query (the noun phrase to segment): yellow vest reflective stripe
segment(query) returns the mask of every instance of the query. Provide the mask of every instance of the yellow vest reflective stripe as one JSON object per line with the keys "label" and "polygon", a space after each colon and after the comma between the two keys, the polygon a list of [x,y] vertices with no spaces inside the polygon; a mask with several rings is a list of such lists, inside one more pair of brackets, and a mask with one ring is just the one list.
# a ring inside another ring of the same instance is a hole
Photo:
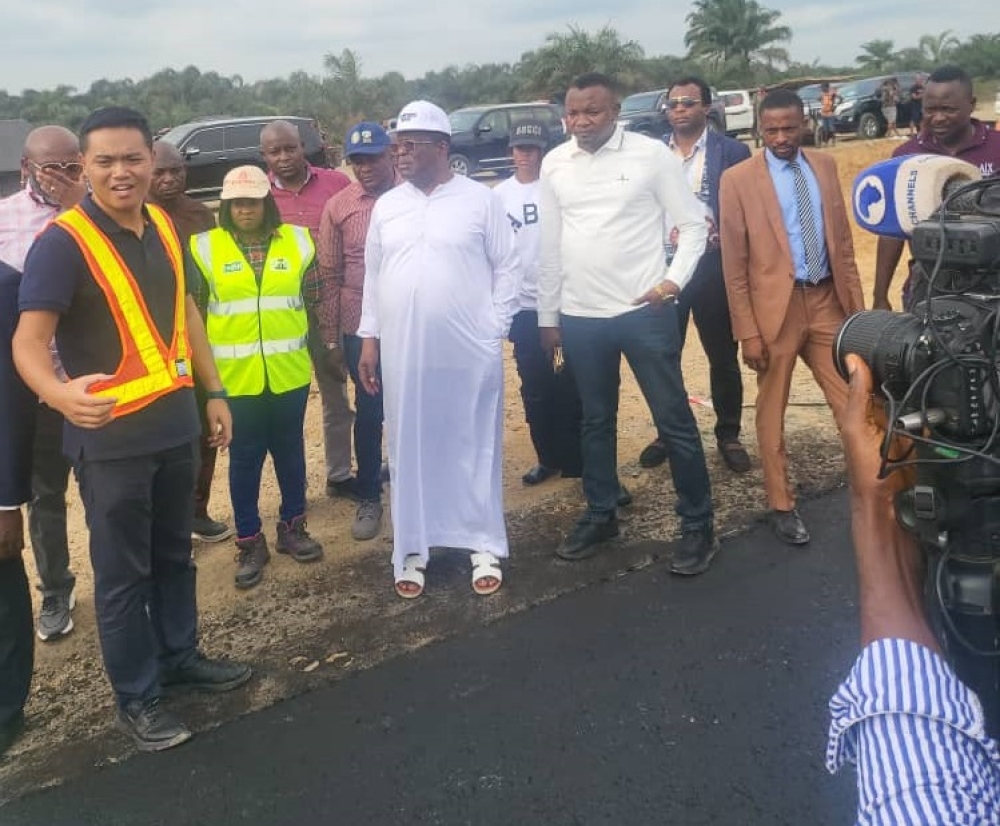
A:
{"label": "yellow vest reflective stripe", "polygon": [[112,379],[92,384],[88,391],[93,394],[117,399],[112,416],[116,418],[141,410],[165,394],[193,384],[190,367],[190,348],[186,327],[186,296],[182,249],[173,225],[162,209],[148,204],[148,214],[165,250],[175,277],[173,332],[169,349],[165,344],[156,327],[135,278],[111,242],[89,216],[78,205],[54,219],[74,240],[81,251],[93,278],[104,294],[119,335],[122,357]]}
{"label": "yellow vest reflective stripe", "polygon": [[286,224],[280,226],[271,240],[259,285],[253,269],[228,231],[221,227],[191,238],[191,252],[206,280],[209,294],[206,325],[212,352],[227,392],[233,396],[260,394],[267,388],[278,394],[307,385],[311,379],[311,362],[308,351],[308,322],[301,294],[303,277],[315,257],[314,246],[307,229]]}

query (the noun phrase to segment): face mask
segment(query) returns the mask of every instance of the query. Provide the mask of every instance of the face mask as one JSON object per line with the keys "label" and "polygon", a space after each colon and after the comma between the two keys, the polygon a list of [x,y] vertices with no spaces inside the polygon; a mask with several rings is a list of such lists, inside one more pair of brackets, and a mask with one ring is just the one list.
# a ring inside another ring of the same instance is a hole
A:
{"label": "face mask", "polygon": [[58,201],[53,199],[49,193],[45,192],[37,180],[34,175],[29,175],[27,181],[28,186],[35,198],[47,205],[54,207],[60,207],[61,205]]}

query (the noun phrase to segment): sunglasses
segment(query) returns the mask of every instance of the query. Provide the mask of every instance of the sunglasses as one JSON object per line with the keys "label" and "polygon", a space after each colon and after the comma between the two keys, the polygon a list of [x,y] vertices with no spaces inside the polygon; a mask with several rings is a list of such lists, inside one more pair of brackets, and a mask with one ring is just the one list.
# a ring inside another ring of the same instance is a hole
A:
{"label": "sunglasses", "polygon": [[685,97],[670,98],[666,102],[666,107],[672,110],[680,107],[691,108],[702,103],[700,99],[685,96]]}
{"label": "sunglasses", "polygon": [[413,153],[418,145],[437,145],[440,141],[432,140],[399,139],[397,145],[397,152]]}
{"label": "sunglasses", "polygon": [[83,165],[78,162],[48,162],[40,164],[30,160],[29,163],[34,169],[36,173],[40,171],[50,174],[61,173],[73,180],[77,180],[83,175]]}

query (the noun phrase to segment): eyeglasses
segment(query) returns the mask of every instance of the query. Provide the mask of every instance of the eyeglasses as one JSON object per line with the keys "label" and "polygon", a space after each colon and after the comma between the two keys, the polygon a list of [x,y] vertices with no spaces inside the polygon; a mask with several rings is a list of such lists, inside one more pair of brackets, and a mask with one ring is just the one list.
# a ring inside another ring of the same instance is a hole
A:
{"label": "eyeglasses", "polygon": [[397,152],[413,153],[418,145],[437,145],[440,141],[431,140],[399,139],[397,145]]}
{"label": "eyeglasses", "polygon": [[702,100],[686,96],[685,97],[671,98],[666,101],[666,107],[672,110],[680,107],[687,108],[691,108],[700,104]]}
{"label": "eyeglasses", "polygon": [[61,173],[74,180],[78,180],[83,175],[83,165],[78,162],[46,162],[40,164],[29,160],[29,164],[33,167],[36,172],[42,171],[48,174]]}

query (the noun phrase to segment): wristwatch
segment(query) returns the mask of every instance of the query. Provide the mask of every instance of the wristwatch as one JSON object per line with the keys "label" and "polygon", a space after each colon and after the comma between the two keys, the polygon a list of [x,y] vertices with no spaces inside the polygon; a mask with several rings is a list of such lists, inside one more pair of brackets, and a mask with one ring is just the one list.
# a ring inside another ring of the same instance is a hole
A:
{"label": "wristwatch", "polygon": [[205,392],[206,398],[210,400],[219,399],[228,399],[228,393],[224,388],[219,390],[209,390]]}

